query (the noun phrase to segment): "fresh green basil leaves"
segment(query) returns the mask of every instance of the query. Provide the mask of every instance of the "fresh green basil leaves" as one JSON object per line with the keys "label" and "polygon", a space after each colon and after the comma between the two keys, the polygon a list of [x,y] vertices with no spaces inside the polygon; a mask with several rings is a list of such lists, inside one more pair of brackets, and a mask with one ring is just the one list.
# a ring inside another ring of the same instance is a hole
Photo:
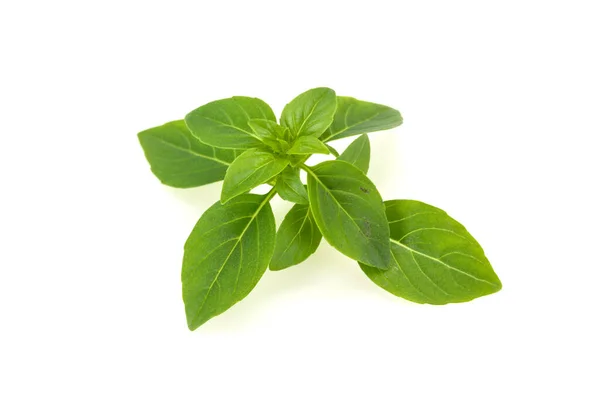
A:
{"label": "fresh green basil leaves", "polygon": [[211,318],[223,312],[249,294],[267,269],[274,250],[275,240],[275,221],[269,202],[273,193],[263,196],[251,194],[239,196],[226,204],[216,203],[205,212],[196,225],[185,244],[182,273],[183,295],[188,325],[191,330],[195,329]]}
{"label": "fresh green basil leaves", "polygon": [[493,270],[481,247],[462,225],[447,215],[444,211],[419,201],[405,200],[385,201],[386,213],[391,233],[390,237],[391,251],[393,262],[388,270],[383,271],[360,263],[362,269],[369,278],[378,285],[393,294],[418,303],[441,304],[463,302],[498,291],[503,286]]}
{"label": "fresh green basil leaves", "polygon": [[201,142],[191,134],[183,120],[171,122],[139,133],[138,137],[153,172],[165,185],[180,188],[191,188],[222,180],[228,168],[232,162],[239,154],[239,150],[217,148]]}
{"label": "fresh green basil leaves", "polygon": [[323,162],[312,168],[305,167],[308,174],[308,190],[310,207],[317,225],[325,238],[331,245],[350,258],[380,269],[388,269],[390,262],[390,233],[382,199],[374,184],[369,180],[365,174],[356,167],[344,161],[335,160]]}
{"label": "fresh green basil leaves", "polygon": [[[225,311],[248,295],[267,269],[278,271],[303,262],[317,250],[322,238],[349,258],[356,260],[369,279],[392,294],[417,303],[438,304],[465,302],[500,290],[502,285],[480,246],[462,225],[437,208],[417,201],[407,200],[384,201],[373,183],[367,176],[370,160],[370,144],[366,133],[398,127],[402,122],[401,113],[389,107],[342,96],[327,88],[316,88],[303,93],[286,105],[278,122],[271,108],[261,99],[238,96],[209,103],[189,113],[186,118],[140,132],[138,137],[152,171],[163,184],[180,188],[190,188],[223,180],[221,199],[207,210],[198,221],[185,244],[181,279],[188,327],[193,330]],[[269,202],[276,195],[294,204],[277,230]],[[341,154],[327,142],[355,135],[360,135]],[[332,159],[311,166],[305,162],[314,154],[321,154]],[[271,190],[265,195],[249,194],[256,186],[270,184]],[[306,183],[301,177],[300,170],[306,171]]]}

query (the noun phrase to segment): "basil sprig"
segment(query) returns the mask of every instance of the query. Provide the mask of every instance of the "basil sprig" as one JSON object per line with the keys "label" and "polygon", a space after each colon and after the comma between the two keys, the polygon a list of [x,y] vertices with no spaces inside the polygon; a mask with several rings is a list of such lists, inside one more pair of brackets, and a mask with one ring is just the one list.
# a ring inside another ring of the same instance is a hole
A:
{"label": "basil sprig", "polygon": [[[261,99],[240,96],[214,101],[191,111],[185,118],[140,132],[138,137],[152,171],[163,184],[179,188],[195,187],[223,180],[221,198],[202,215],[185,244],[181,277],[188,328],[193,330],[231,307],[250,293],[267,269],[278,271],[303,262],[317,250],[322,238],[343,254],[357,261],[364,273],[376,284],[392,294],[417,303],[438,304],[464,302],[499,291],[502,285],[478,243],[463,226],[438,208],[413,200],[383,200],[375,185],[367,176],[370,159],[370,144],[366,133],[394,128],[403,123],[399,111],[389,107],[338,95],[330,88],[316,88],[302,93],[285,106],[278,122],[271,108]],[[269,202],[276,195],[294,204],[278,229]],[[328,142],[355,135],[361,135],[340,154]],[[325,154],[333,159],[309,167],[305,162],[313,154]],[[249,194],[252,189],[263,184],[272,185],[271,189],[266,195]],[[306,183],[301,180],[300,170],[306,172]]]}

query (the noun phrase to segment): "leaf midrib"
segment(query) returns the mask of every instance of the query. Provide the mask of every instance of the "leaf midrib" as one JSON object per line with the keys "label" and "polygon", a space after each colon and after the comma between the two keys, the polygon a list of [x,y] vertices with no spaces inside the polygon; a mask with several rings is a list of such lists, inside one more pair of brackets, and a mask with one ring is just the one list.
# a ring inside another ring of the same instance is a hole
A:
{"label": "leaf midrib", "polygon": [[273,189],[268,193],[267,193],[257,209],[250,217],[248,222],[238,237],[235,243],[224,261],[218,271],[216,275],[208,289],[202,303],[199,307],[194,318],[194,322],[198,318],[210,294],[213,287],[217,281],[224,268],[234,251],[241,242],[242,238],[253,222],[255,222],[258,215],[263,208],[268,203],[275,193]]}
{"label": "leaf midrib", "polygon": [[[176,149],[183,152],[196,156],[220,163],[227,166],[231,165],[231,164],[225,161],[199,153],[191,149],[191,147],[189,148],[180,147],[161,138],[157,136],[153,137],[158,141],[163,143],[168,146]],[[189,139],[188,142],[189,144]]]}
{"label": "leaf midrib", "polygon": [[[202,115],[200,117],[216,123],[218,123],[224,126],[229,127],[244,133],[253,138],[257,140],[262,142],[253,132],[249,131],[235,125],[229,124],[219,120],[209,117]],[[230,120],[231,118],[225,111],[225,116],[226,114]]]}
{"label": "leaf midrib", "polygon": [[[357,228],[360,233],[369,241],[372,241],[373,239],[365,235],[365,234],[355,220],[338,201],[337,199],[332,192],[327,187],[316,175],[311,169],[312,168],[306,168],[307,173],[311,174],[317,182],[323,186],[327,192],[338,206],[347,216]],[[349,193],[351,192],[346,192]]]}
{"label": "leaf midrib", "polygon": [[[299,236],[302,231],[304,227],[304,226],[309,218],[310,212],[310,208],[311,207],[307,206],[307,211],[304,216],[303,216],[301,225],[297,232],[294,236],[290,241],[288,245],[281,254],[282,254],[280,258],[282,258],[289,249],[294,241]],[[297,224],[298,220],[294,223]],[[312,239],[312,234],[311,237]]]}
{"label": "leaf midrib", "polygon": [[427,254],[414,249],[394,239],[390,238],[390,242],[396,244],[412,253],[414,253],[429,259],[438,263],[444,266],[449,269],[469,277],[475,280],[486,283],[494,287],[498,287],[499,285],[481,278],[479,278],[464,271],[450,265],[434,257]]}
{"label": "leaf midrib", "polygon": [[[260,174],[264,172],[267,167],[271,167],[277,162],[281,160],[280,158],[277,158],[268,153],[264,153],[273,156],[259,167],[253,171],[236,184],[238,188],[252,177],[256,177]],[[273,178],[276,174],[272,174],[267,178],[258,181],[263,183],[267,182],[269,179]],[[283,168],[287,167],[287,165]]]}
{"label": "leaf midrib", "polygon": [[[332,134],[323,140],[328,141],[329,141],[346,131],[359,125],[369,121],[377,117],[382,114],[389,110],[384,110],[364,120],[359,121],[352,125],[347,125],[346,121],[345,123],[345,127],[335,133],[332,133]],[[351,104],[348,108],[347,111],[353,105]]]}

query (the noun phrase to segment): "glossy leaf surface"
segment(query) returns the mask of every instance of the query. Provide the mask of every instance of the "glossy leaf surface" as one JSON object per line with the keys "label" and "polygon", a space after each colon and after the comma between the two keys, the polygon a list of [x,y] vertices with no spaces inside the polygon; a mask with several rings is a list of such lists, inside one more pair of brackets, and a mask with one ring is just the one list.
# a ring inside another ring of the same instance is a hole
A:
{"label": "glossy leaf surface", "polygon": [[357,167],[366,174],[368,172],[370,160],[370,142],[367,135],[362,134],[358,139],[354,140],[338,158],[340,160],[345,161]]}
{"label": "glossy leaf surface", "polygon": [[202,142],[213,146],[222,148],[245,149],[259,146],[261,142],[247,122],[253,119],[263,119],[273,121],[277,120],[270,107],[262,100],[255,98],[239,96],[234,97],[215,101],[202,106],[189,113],[185,118],[186,123],[193,135]]}
{"label": "glossy leaf surface", "polygon": [[280,120],[282,126],[290,129],[293,137],[304,136],[312,136],[319,137],[327,128],[331,123],[336,110],[336,96],[334,91],[328,88],[315,88],[302,93],[285,106]]}
{"label": "glossy leaf surface", "polygon": [[236,158],[227,171],[224,180],[221,196],[221,202],[224,203],[235,197],[248,191],[261,184],[266,183],[283,171],[289,163],[287,159],[279,157],[270,152],[258,149],[249,149]]}
{"label": "glossy leaf surface", "polygon": [[273,150],[284,154],[290,147],[289,143],[286,140],[287,136],[287,129],[280,126],[274,121],[260,119],[249,120],[249,125],[259,139]]}
{"label": "glossy leaf surface", "polygon": [[318,228],[315,223],[308,205],[296,204],[292,208],[287,214],[277,232],[275,250],[270,265],[270,270],[281,270],[300,263],[305,260],[316,251],[321,240],[322,236]]}
{"label": "glossy leaf surface", "polygon": [[441,304],[463,302],[499,291],[502,285],[486,257],[482,248],[463,226],[440,209],[418,201],[408,200],[393,200],[384,202],[391,233],[392,262],[390,269],[383,271],[363,265],[361,267],[368,277],[379,286],[393,294],[418,303]]}
{"label": "glossy leaf surface", "polygon": [[329,141],[360,134],[389,129],[399,126],[403,121],[400,112],[394,109],[383,105],[362,101],[351,97],[337,96],[337,109],[332,123],[321,137],[322,141]]}
{"label": "glossy leaf surface", "polygon": [[323,154],[329,154],[329,150],[325,144],[318,139],[314,137],[308,136],[302,136],[297,138],[291,147],[287,152],[288,154],[305,155],[316,154],[314,153]]}
{"label": "glossy leaf surface", "polygon": [[199,186],[222,180],[228,167],[237,155],[236,150],[214,148],[201,142],[191,134],[183,120],[178,120],[143,131],[138,134],[138,138],[154,174],[163,184],[179,188],[187,188]]}
{"label": "glossy leaf surface", "polygon": [[275,220],[269,202],[270,197],[249,194],[238,197],[225,205],[217,202],[204,213],[192,231],[185,245],[182,272],[183,297],[188,325],[192,331],[211,318],[225,311],[248,295],[265,272],[273,253],[275,242]]}
{"label": "glossy leaf surface", "polygon": [[389,229],[381,196],[372,182],[356,167],[344,161],[335,160],[323,162],[307,170],[307,182],[310,205],[315,221],[326,240],[334,247],[347,256],[356,260],[377,268],[388,269],[390,261],[390,238]]}
{"label": "glossy leaf surface", "polygon": [[280,197],[285,200],[300,204],[308,204],[308,196],[306,188],[300,179],[298,168],[293,168],[288,166],[277,178],[277,181],[275,187]]}

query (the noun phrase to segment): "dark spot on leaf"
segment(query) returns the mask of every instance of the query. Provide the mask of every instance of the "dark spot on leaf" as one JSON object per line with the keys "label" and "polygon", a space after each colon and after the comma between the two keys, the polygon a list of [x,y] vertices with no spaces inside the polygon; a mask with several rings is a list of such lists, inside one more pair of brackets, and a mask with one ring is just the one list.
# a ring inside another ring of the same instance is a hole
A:
{"label": "dark spot on leaf", "polygon": [[365,231],[364,232],[365,236],[370,237],[371,235],[371,226],[369,221],[368,220],[364,220]]}
{"label": "dark spot on leaf", "polygon": [[369,193],[370,191],[367,189],[363,187],[359,187],[361,188],[359,189],[365,193]]}

